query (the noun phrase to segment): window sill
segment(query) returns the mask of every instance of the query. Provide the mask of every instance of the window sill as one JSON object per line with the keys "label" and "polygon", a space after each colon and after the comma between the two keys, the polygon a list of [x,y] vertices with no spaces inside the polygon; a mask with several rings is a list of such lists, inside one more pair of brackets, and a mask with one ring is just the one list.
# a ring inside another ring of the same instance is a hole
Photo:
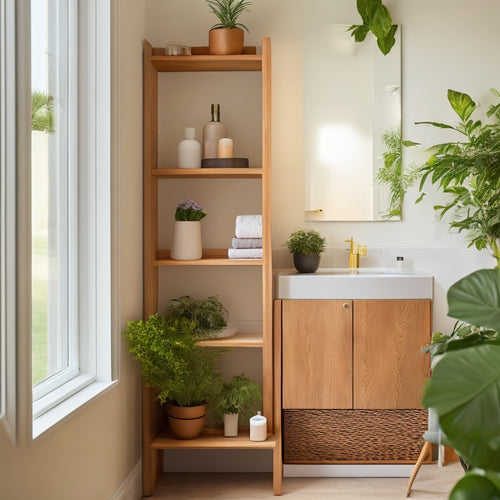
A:
{"label": "window sill", "polygon": [[111,382],[93,382],[42,414],[33,420],[32,439],[36,439],[48,430],[63,420],[71,414],[89,402],[115,385],[117,381]]}

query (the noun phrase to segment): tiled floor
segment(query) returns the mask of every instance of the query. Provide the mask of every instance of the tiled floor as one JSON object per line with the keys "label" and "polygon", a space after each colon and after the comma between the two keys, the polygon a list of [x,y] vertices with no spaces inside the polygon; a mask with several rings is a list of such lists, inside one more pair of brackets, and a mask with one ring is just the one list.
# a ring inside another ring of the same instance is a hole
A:
{"label": "tiled floor", "polygon": [[[245,499],[250,500],[266,498],[279,498],[272,495],[272,474],[234,474],[209,473],[205,474],[165,474],[160,481],[151,500],[214,499]],[[408,478],[283,478],[283,497],[306,500],[313,499],[360,500],[369,499],[392,500],[406,498]],[[464,473],[458,462],[444,467],[432,464],[422,466],[413,485],[410,499],[446,500],[453,485]]]}

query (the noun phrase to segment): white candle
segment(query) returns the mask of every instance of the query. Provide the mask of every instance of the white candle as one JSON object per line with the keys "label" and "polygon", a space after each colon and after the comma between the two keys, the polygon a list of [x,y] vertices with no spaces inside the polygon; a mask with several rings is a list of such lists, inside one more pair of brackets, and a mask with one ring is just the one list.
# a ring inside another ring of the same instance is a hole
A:
{"label": "white candle", "polygon": [[233,156],[233,143],[232,139],[228,138],[221,138],[218,142],[218,155],[217,153],[218,158],[232,158]]}

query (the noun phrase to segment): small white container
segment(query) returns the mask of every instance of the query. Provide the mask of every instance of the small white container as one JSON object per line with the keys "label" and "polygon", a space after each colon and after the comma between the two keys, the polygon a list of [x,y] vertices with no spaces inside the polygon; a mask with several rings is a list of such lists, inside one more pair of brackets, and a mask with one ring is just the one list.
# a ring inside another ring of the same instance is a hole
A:
{"label": "small white container", "polygon": [[191,127],[187,127],[185,130],[185,139],[180,142],[178,146],[178,168],[201,168],[201,145],[195,138],[195,128]]}
{"label": "small white container", "polygon": [[256,415],[250,418],[250,441],[265,441],[267,438],[267,419],[263,416],[259,410]]}

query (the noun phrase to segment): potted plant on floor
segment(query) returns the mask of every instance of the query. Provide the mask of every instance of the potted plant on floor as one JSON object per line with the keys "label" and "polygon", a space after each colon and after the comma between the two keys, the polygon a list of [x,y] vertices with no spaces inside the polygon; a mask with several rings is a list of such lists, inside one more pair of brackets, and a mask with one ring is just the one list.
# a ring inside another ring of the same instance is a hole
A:
{"label": "potted plant on floor", "polygon": [[129,321],[124,333],[129,342],[129,350],[132,356],[142,363],[142,377],[146,384],[158,391],[157,398],[161,404],[166,404],[170,429],[175,437],[183,439],[193,438],[200,434],[204,425],[207,405],[217,400],[222,388],[223,378],[216,365],[216,360],[222,350],[198,346],[199,337],[195,334],[196,322],[185,319],[172,321],[157,313],[152,315],[147,320]]}
{"label": "potted plant on floor", "polygon": [[430,349],[433,354],[441,355],[434,367],[431,378],[425,383],[423,402],[426,407],[431,408],[437,413],[444,436],[443,441],[455,449],[465,464],[466,474],[454,487],[450,495],[450,500],[500,499],[500,336],[500,268],[477,270],[456,283],[448,291],[449,316],[456,318],[464,323],[455,328],[452,335],[434,334]]}
{"label": "potted plant on floor", "polygon": [[224,383],[222,390],[214,406],[215,410],[215,416],[219,421],[223,420],[224,426],[224,435],[228,437],[234,437],[238,436],[238,417],[247,415],[248,411],[253,410],[255,405],[259,403],[262,399],[262,388],[260,384],[247,378],[243,374],[233,377],[230,383]]}
{"label": "potted plant on floor", "polygon": [[289,251],[293,256],[294,267],[301,273],[313,273],[318,269],[320,260],[320,255],[325,249],[325,240],[318,231],[312,229],[308,230],[300,229],[291,233],[286,243]]}
{"label": "potted plant on floor", "polygon": [[211,12],[218,18],[219,22],[212,27],[209,32],[209,53],[215,55],[220,55],[239,54],[243,53],[244,37],[244,29],[248,32],[248,28],[243,24],[238,21],[241,14],[252,4],[251,0],[207,0]]}

